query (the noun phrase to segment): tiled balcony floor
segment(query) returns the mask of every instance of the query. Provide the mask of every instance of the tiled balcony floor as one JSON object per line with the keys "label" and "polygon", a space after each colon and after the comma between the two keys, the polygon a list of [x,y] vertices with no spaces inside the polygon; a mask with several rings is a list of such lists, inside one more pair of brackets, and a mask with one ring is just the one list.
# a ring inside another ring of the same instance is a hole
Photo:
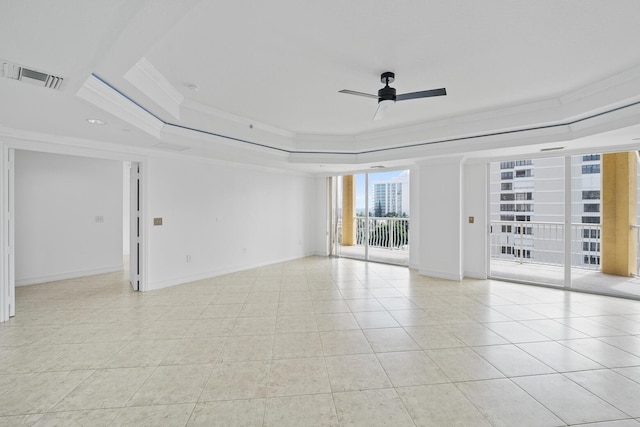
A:
{"label": "tiled balcony floor", "polygon": [[0,426],[34,425],[291,426],[443,426],[454,425],[551,426],[599,422],[615,426],[640,425],[640,301],[636,301],[488,280],[443,281],[420,276],[406,268],[346,259],[312,257],[146,293],[134,293],[120,273],[18,288],[16,317],[0,326]]}
{"label": "tiled balcony floor", "polygon": [[[368,251],[369,260],[376,262],[405,266],[409,266],[409,248],[408,246],[403,249],[396,249],[392,250],[387,248],[370,247]],[[339,246],[340,253],[339,255],[344,257],[363,260],[365,255],[365,250],[364,246]]]}
{"label": "tiled balcony floor", "polygon": [[[571,268],[572,289],[615,295],[630,298],[640,299],[640,277],[624,277],[604,274],[599,271],[576,268]],[[561,286],[564,286],[564,268],[559,266],[525,263],[521,264],[516,262],[492,259],[490,266],[491,277]]]}

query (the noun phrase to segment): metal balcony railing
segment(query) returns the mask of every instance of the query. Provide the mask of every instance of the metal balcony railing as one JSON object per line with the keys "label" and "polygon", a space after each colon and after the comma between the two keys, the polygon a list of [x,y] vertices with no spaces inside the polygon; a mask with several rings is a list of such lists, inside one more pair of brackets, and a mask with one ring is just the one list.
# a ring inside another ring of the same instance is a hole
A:
{"label": "metal balcony railing", "polygon": [[[490,237],[491,245],[491,259],[509,260],[521,263],[533,263],[560,266],[564,265],[564,224],[558,222],[492,221]],[[571,267],[595,270],[600,270],[601,244],[601,224],[572,223],[571,228]]]}
{"label": "metal balcony railing", "polygon": [[363,217],[354,217],[354,227],[356,231],[356,245],[364,246],[367,241],[370,247],[385,248],[392,250],[408,250],[409,244],[409,218],[385,217],[368,217],[368,235],[367,232],[367,218]]}

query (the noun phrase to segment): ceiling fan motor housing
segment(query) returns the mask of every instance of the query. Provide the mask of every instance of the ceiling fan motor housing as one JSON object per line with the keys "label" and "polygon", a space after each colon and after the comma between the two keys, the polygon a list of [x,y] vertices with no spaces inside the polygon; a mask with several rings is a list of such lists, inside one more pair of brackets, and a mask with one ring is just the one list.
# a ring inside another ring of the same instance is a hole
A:
{"label": "ceiling fan motor housing", "polygon": [[378,102],[385,101],[391,101],[395,102],[396,100],[396,89],[386,85],[385,87],[381,88],[378,92]]}

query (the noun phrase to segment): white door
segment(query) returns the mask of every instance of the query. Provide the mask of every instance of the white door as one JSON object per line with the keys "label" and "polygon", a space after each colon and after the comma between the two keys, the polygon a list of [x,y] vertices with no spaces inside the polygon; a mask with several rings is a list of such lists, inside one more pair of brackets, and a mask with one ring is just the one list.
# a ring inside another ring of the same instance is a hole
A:
{"label": "white door", "polygon": [[130,181],[130,282],[134,291],[141,291],[141,282],[142,278],[141,269],[142,264],[141,260],[142,252],[142,229],[141,206],[142,202],[141,197],[141,172],[140,163],[136,162],[132,162],[131,166]]}

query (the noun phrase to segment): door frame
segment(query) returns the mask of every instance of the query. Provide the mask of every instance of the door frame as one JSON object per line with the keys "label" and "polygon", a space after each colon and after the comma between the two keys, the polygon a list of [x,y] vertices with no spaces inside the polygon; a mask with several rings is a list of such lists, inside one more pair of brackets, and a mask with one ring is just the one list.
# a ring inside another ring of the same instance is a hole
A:
{"label": "door frame", "polygon": [[[32,141],[13,141],[6,139],[0,142],[0,186],[2,197],[0,197],[0,238],[2,242],[0,246],[0,252],[2,271],[0,275],[0,323],[7,321],[15,315],[15,260],[14,256],[15,228],[13,210],[15,196],[14,163],[15,150],[34,151],[56,154],[121,161],[128,161],[140,165],[141,170],[146,170],[146,157],[125,153],[109,152],[79,147],[60,146],[51,144]],[[144,220],[148,204],[146,193],[146,184],[145,175],[141,173],[140,177],[140,237],[139,246],[140,250],[139,263],[139,291],[145,291],[148,265],[148,255],[146,233],[146,224]],[[135,206],[130,206],[131,211]],[[130,232],[130,236],[134,234]]]}

